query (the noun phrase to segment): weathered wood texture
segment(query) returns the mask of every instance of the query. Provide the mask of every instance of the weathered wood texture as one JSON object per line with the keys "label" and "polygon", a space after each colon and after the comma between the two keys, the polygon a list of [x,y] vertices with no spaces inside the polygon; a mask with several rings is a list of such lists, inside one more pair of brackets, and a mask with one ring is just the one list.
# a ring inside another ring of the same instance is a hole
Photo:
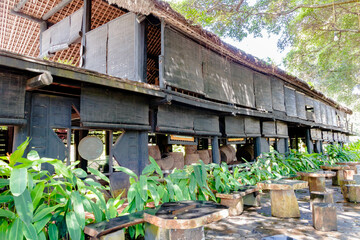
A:
{"label": "weathered wood texture", "polygon": [[41,42],[40,47],[41,45],[40,54],[42,56],[46,56],[57,51],[62,50],[68,48],[70,44],[74,43],[80,40],[81,36],[81,28],[82,22],[83,8],[80,8],[79,10],[55,24],[48,29],[42,32],[40,38]]}
{"label": "weathered wood texture", "polygon": [[[68,156],[67,149],[62,141],[55,133],[52,129],[59,128],[71,128],[71,111],[72,105],[78,105],[77,99],[71,98],[39,94],[33,94],[31,104],[31,114],[29,127],[31,140],[30,145],[30,149],[36,150],[39,153],[40,157],[45,157],[63,160]],[[42,167],[52,172],[54,168],[48,164],[44,164]]]}
{"label": "weathered wood texture", "polygon": [[140,174],[145,167],[148,162],[148,135],[147,131],[126,131],[120,136],[114,145],[112,151],[116,160],[120,166],[126,167],[132,170],[137,174]]}
{"label": "weathered wood texture", "polygon": [[80,114],[82,123],[83,122],[110,123],[125,124],[149,125],[149,106],[147,98],[142,96],[132,94],[114,89],[97,88],[88,86],[82,87]]}
{"label": "weathered wood texture", "polygon": [[145,56],[144,47],[144,34],[145,30],[144,25],[136,21],[136,15],[132,13],[128,13],[119,17],[108,23],[108,44],[107,57],[108,55],[107,64],[107,72],[109,75],[129,79],[134,81],[143,82],[144,80],[143,72],[144,54]]}
{"label": "weathered wood texture", "polygon": [[302,119],[306,119],[305,101],[305,95],[301,93],[296,91],[296,104],[297,116]]}
{"label": "weathered wood texture", "polygon": [[231,75],[230,62],[226,59],[215,53],[209,50],[203,50],[204,68],[204,77],[205,93],[206,97],[223,101],[231,103],[235,103],[235,94],[232,82]]}
{"label": "weathered wood texture", "polygon": [[86,33],[85,39],[86,45],[84,65],[85,68],[91,70],[106,74],[107,72],[107,34],[108,32],[107,25],[103,25],[91,31]]}
{"label": "weathered wood texture", "polygon": [[25,79],[21,76],[8,73],[0,73],[0,118],[13,118],[15,119],[20,118],[24,118],[25,94],[25,86],[26,82]]}
{"label": "weathered wood texture", "polygon": [[226,116],[225,119],[225,132],[228,138],[229,137],[246,137],[245,130],[245,118],[240,116],[235,116],[237,117],[231,116]]}
{"label": "weathered wood texture", "polygon": [[202,50],[200,46],[193,41],[178,33],[168,28],[165,28],[164,43],[165,47],[164,58],[164,76],[165,84],[168,85],[186,90],[192,91],[198,93],[204,93],[204,83],[202,73]]}
{"label": "weathered wood texture", "polygon": [[263,121],[262,124],[262,135],[266,137],[276,137],[277,133],[276,135],[276,125],[275,121]]}
{"label": "weathered wood texture", "polygon": [[261,136],[260,121],[260,120],[253,118],[249,117],[245,117],[245,132],[247,137],[256,137]]}
{"label": "weathered wood texture", "polygon": [[285,106],[284,86],[284,82],[276,78],[272,77],[271,80],[271,88],[272,102],[272,106],[274,110],[285,112],[286,111]]}
{"label": "weathered wood texture", "polygon": [[190,133],[202,135],[220,135],[219,125],[219,121],[218,116],[211,115],[205,112],[192,110],[184,107],[171,105],[162,105],[158,107],[157,120],[157,130],[167,132],[167,131],[187,134]]}
{"label": "weathered wood texture", "polygon": [[235,103],[245,106],[250,107],[255,107],[254,83],[253,78],[253,72],[249,69],[232,62],[231,63],[231,77],[233,84],[233,89],[235,93]]}
{"label": "weathered wood texture", "polygon": [[296,117],[297,115],[297,111],[296,107],[297,107],[296,103],[295,90],[291,89],[292,88],[285,87],[284,90],[285,102],[286,112],[287,116]]}
{"label": "weathered wood texture", "polygon": [[144,31],[145,33],[144,23],[138,23],[136,19],[136,15],[132,13],[127,13],[91,31],[86,33],[85,59],[85,63],[84,67],[88,69],[118,77],[140,82],[144,82],[144,62],[145,50]]}
{"label": "weathered wood texture", "polygon": [[267,111],[272,111],[272,103],[271,88],[270,79],[268,76],[258,73],[254,73],[254,87],[255,91],[256,107],[260,109],[263,109]]}
{"label": "weathered wood texture", "polygon": [[288,128],[287,123],[279,121],[276,121],[276,129],[277,137],[287,138],[288,136]]}
{"label": "weathered wood texture", "polygon": [[320,103],[319,101],[314,99],[313,102],[314,111],[315,115],[315,121],[316,123],[320,123],[322,122],[321,115]]}

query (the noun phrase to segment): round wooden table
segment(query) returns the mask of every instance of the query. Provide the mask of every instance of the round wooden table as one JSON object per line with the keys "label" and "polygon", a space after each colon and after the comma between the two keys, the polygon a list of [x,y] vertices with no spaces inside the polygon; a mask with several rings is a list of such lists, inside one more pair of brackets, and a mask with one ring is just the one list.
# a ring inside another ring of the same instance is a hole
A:
{"label": "round wooden table", "polygon": [[295,194],[294,190],[298,189],[307,188],[309,183],[305,181],[295,180],[268,180],[257,183],[259,188],[265,190],[270,190],[271,204],[271,208],[272,216],[279,217],[300,217],[300,212],[297,200]]}
{"label": "round wooden table", "polygon": [[[348,175],[348,174],[347,170],[351,170],[353,171],[349,166],[345,165],[323,165],[322,164],[321,169],[325,170],[329,170],[335,172],[336,172],[336,177],[332,178],[332,185],[335,186],[339,186],[340,184],[340,180],[344,180],[345,179],[344,175]],[[344,172],[345,171],[347,172]]]}
{"label": "round wooden table", "polygon": [[336,172],[330,171],[318,171],[316,172],[298,172],[297,175],[303,177],[307,178],[308,183],[310,192],[314,191],[319,192],[324,192],[326,191],[325,182],[325,178],[334,177],[336,176]]}

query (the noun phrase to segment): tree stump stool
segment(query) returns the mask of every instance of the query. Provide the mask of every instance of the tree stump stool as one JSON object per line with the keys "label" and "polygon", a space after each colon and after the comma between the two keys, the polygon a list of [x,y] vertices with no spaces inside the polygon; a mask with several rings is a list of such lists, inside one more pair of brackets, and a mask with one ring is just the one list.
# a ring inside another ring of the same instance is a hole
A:
{"label": "tree stump stool", "polygon": [[352,168],[355,172],[355,174],[358,174],[357,170],[357,166],[360,166],[360,162],[338,162],[335,164],[340,165],[346,165],[350,167],[351,170]]}
{"label": "tree stump stool", "polygon": [[317,192],[313,191],[315,192],[310,192],[310,210],[312,210],[313,206],[313,204],[318,203],[334,203],[333,197],[333,193],[331,192]]}
{"label": "tree stump stool", "polygon": [[343,195],[345,200],[351,202],[359,203],[360,201],[360,185],[358,184],[347,184],[349,185],[344,185],[343,192],[344,190]]}
{"label": "tree stump stool", "polygon": [[257,183],[258,187],[263,190],[270,190],[271,208],[272,216],[279,217],[300,217],[300,212],[297,200],[295,194],[294,190],[297,189],[307,188],[309,184],[305,181],[293,180],[267,180],[269,181],[264,181]]}
{"label": "tree stump stool", "polygon": [[336,173],[331,171],[318,171],[316,172],[298,172],[297,175],[302,177],[308,181],[309,189],[310,192],[314,191],[319,192],[324,192],[326,191],[325,182],[325,178],[335,177],[336,175]]}
{"label": "tree stump stool", "polygon": [[312,211],[313,225],[316,230],[323,231],[336,231],[337,229],[337,217],[336,208],[334,204],[330,203],[314,203]]}
{"label": "tree stump stool", "polygon": [[332,180],[332,185],[335,186],[339,186],[339,185],[340,180],[344,180],[344,174],[342,170],[349,170],[350,168],[349,166],[345,165],[324,165],[320,167],[324,170],[329,170],[335,172],[336,172],[336,177],[333,177]]}
{"label": "tree stump stool", "polygon": [[340,183],[341,193],[343,194],[345,201],[347,197],[346,196],[347,192],[346,191],[345,185],[354,184],[355,184],[357,183],[353,180],[341,180]]}

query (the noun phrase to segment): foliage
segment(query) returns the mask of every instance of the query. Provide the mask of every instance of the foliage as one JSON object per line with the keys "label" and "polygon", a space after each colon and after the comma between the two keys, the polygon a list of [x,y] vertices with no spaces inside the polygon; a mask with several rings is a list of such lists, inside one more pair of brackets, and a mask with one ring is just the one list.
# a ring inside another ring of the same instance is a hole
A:
{"label": "foliage", "polygon": [[246,0],[195,0],[184,0],[180,1],[169,1],[174,9],[180,12],[187,18],[197,23],[221,36],[231,37],[240,41],[250,33],[257,37],[261,37],[263,29],[272,34],[282,34],[277,46],[283,50],[287,45],[292,47],[285,60],[285,64],[289,71],[305,81],[314,83],[317,88],[340,101],[351,106],[356,110],[360,110],[360,100],[351,92],[355,85],[359,84],[360,62],[359,54],[360,44],[358,40],[360,35],[360,20],[359,15],[360,5],[357,0],[344,1],[340,0],[319,0],[315,1],[303,0],[258,0],[254,1]]}
{"label": "foliage", "polygon": [[356,142],[358,143],[353,143],[348,146],[343,147],[337,144],[331,145],[327,145],[326,148],[326,152],[329,158],[332,163],[339,162],[347,162],[356,161],[360,160],[360,150],[359,152],[360,141]]}
{"label": "foliage", "polygon": [[[40,158],[36,151],[30,151],[26,158],[22,158],[29,143],[29,139],[22,143],[13,154],[7,157],[2,157],[0,161],[1,166],[0,177],[1,190],[0,193],[0,233],[1,239],[48,239],[62,239],[70,237],[72,239],[84,239],[84,235],[83,230],[85,225],[93,221],[92,219],[85,219],[85,211],[94,214],[96,222],[110,219],[118,216],[117,209],[124,201],[120,199],[121,195],[116,198],[111,198],[106,202],[102,192],[109,189],[90,179],[80,180],[87,177],[87,173],[81,169],[73,167],[79,162],[67,167],[61,160],[44,158]],[[47,164],[54,167],[55,174],[51,175],[47,170],[41,170],[41,164]],[[89,171],[106,181],[109,182],[108,178],[94,169],[89,168]]]}

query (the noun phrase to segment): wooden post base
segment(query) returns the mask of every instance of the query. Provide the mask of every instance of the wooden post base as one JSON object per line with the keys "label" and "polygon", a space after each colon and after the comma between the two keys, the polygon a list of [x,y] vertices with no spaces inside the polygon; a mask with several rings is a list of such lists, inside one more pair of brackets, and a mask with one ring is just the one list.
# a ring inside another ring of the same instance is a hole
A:
{"label": "wooden post base", "polygon": [[310,192],[310,210],[312,210],[313,206],[313,204],[318,203],[334,203],[333,196],[334,195],[330,192],[317,192],[313,191],[315,192]]}
{"label": "wooden post base", "polygon": [[339,186],[339,181],[343,179],[343,177],[342,179],[343,173],[338,173],[342,170],[331,170],[336,172],[336,176],[332,178],[332,185],[335,186]]}
{"label": "wooden post base", "polygon": [[309,191],[311,192],[315,191],[316,192],[325,192],[326,189],[325,184],[325,177],[310,177],[310,176],[308,177]]}
{"label": "wooden post base", "polygon": [[205,238],[204,231],[204,227],[202,227],[191,229],[166,229],[152,225],[154,224],[145,223],[145,240],[178,240],[195,239],[204,240]]}
{"label": "wooden post base", "polygon": [[328,203],[314,203],[312,212],[313,216],[313,224],[314,228],[320,231],[336,231],[337,229],[337,219],[336,208],[334,204]]}
{"label": "wooden post base", "polygon": [[235,216],[239,215],[243,212],[244,206],[243,198],[241,196],[240,198],[232,199],[228,199],[222,198],[220,204],[224,205],[228,207],[229,207],[229,215],[231,216]]}
{"label": "wooden post base", "polygon": [[300,217],[300,212],[297,200],[293,189],[290,190],[270,190],[271,204],[271,208],[272,216],[277,217]]}

